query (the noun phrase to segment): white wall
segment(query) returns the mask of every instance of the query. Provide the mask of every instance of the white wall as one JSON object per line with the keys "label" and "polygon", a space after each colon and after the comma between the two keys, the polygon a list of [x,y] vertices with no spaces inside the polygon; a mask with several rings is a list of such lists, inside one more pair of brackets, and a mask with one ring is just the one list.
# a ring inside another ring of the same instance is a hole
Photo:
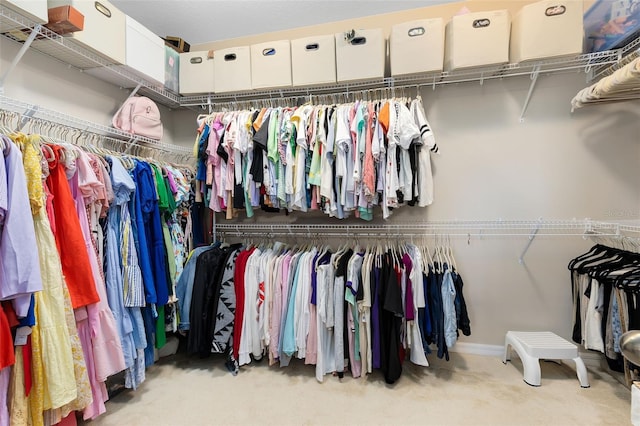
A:
{"label": "white wall", "polygon": [[526,77],[490,81],[481,86],[477,83],[463,84],[430,91],[423,91],[426,110],[442,149],[442,157],[435,160],[439,182],[437,189],[438,202],[428,212],[428,219],[464,219],[575,218],[611,219],[607,211],[616,210],[628,212],[627,219],[640,219],[640,101],[610,105],[592,106],[570,113],[570,99],[585,85],[584,74],[540,76],[523,123],[518,120],[531,81]]}
{"label": "white wall", "polygon": [[[517,220],[590,218],[602,220],[640,219],[640,101],[591,107],[571,113],[569,101],[584,84],[584,74],[541,76],[524,121],[519,123],[520,113],[530,82],[527,77],[474,84],[465,84],[423,92],[427,113],[436,134],[442,155],[434,160],[436,171],[436,202],[424,212],[408,211],[407,219]],[[469,246],[465,238],[456,240],[455,253],[466,284],[466,293],[472,320],[472,337],[465,340],[480,343],[501,344],[506,330],[550,330],[570,339],[571,333],[571,293],[567,262],[593,244],[578,237],[537,237],[525,257],[525,265],[520,265],[517,260],[527,244],[527,238],[504,238],[471,239]]]}

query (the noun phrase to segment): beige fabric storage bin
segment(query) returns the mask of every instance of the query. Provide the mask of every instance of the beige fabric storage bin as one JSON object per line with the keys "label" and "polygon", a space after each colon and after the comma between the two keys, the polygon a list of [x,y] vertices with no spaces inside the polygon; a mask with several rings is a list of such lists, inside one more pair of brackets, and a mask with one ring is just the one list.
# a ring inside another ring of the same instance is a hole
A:
{"label": "beige fabric storage bin", "polygon": [[209,58],[207,51],[195,51],[195,52],[180,53],[180,94],[187,94],[210,93],[215,91],[214,66],[214,61],[213,57]]}
{"label": "beige fabric storage bin", "polygon": [[126,35],[125,39],[126,65],[112,65],[108,67],[96,67],[87,69],[86,73],[116,85],[127,88],[135,87],[138,83],[111,71],[112,68],[133,74],[150,83],[154,83],[158,86],[163,86],[165,79],[165,46],[163,40],[131,17],[126,16]]}
{"label": "beige fabric storage bin", "polygon": [[333,35],[324,35],[326,36],[309,37],[293,40],[291,42],[292,78],[294,86],[329,84],[336,82],[336,68],[335,39]]}
{"label": "beige fabric storage bin", "polygon": [[163,40],[158,36],[131,17],[126,16],[126,65],[144,78],[149,79],[161,84],[164,82],[164,75],[165,45]]}
{"label": "beige fabric storage bin", "polygon": [[471,13],[453,17],[446,27],[445,69],[452,70],[501,64],[509,62],[510,16],[508,10],[499,10],[495,11]]}
{"label": "beige fabric storage bin", "polygon": [[[4,6],[35,23],[43,24],[48,22],[48,8],[46,0],[0,0],[0,5]],[[14,29],[21,28],[21,26],[9,18],[0,17],[0,32],[6,32]]]}
{"label": "beige fabric storage bin", "polygon": [[386,54],[386,42],[381,29],[367,29],[365,30],[356,30],[350,34],[345,32],[335,34],[336,49],[336,60],[337,80],[338,82],[367,79],[384,78],[384,74]]}
{"label": "beige fabric storage bin", "polygon": [[250,90],[252,88],[251,73],[251,58],[249,45],[248,46],[238,47],[219,50],[214,53],[215,92],[219,93]]}
{"label": "beige fabric storage bin", "polygon": [[282,40],[280,41],[262,43],[251,45],[251,84],[254,89],[292,86],[291,51],[289,40]]}
{"label": "beige fabric storage bin", "polygon": [[531,60],[564,56],[576,56],[582,54],[584,32],[583,21],[583,2],[574,0],[556,1],[544,0],[524,6],[515,16],[512,23],[510,47],[510,61],[516,63]]}
{"label": "beige fabric storage bin", "polygon": [[442,18],[422,19],[399,24],[392,27],[389,43],[391,76],[439,71],[443,71],[444,57],[444,24]]}
{"label": "beige fabric storage bin", "polygon": [[84,15],[84,30],[74,33],[68,36],[84,47],[89,48],[109,62],[120,64],[126,64],[126,15],[106,0],[95,1],[81,0],[48,0],[48,7],[54,7],[66,5],[71,5]]}

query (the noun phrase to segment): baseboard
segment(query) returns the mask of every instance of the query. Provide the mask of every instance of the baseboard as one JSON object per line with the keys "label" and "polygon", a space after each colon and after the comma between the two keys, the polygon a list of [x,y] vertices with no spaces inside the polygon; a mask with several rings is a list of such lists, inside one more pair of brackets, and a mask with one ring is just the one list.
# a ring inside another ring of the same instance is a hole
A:
{"label": "baseboard", "polygon": [[602,368],[604,360],[604,355],[601,353],[590,351],[579,351],[579,355],[583,360],[586,366],[590,368]]}
{"label": "baseboard", "polygon": [[450,352],[454,352],[477,355],[488,356],[493,356],[502,357],[504,350],[504,345],[492,345],[472,343],[460,342],[455,344],[452,348],[448,348]]}
{"label": "baseboard", "polygon": [[[455,352],[465,354],[470,354],[477,355],[498,357],[502,358],[504,351],[504,345],[493,345],[463,342],[459,342],[449,349],[450,352]],[[579,354],[586,366],[593,368],[602,368],[603,354],[591,351],[580,351]],[[512,356],[517,356],[517,352],[511,351]],[[570,365],[573,363],[568,363],[566,364]]]}

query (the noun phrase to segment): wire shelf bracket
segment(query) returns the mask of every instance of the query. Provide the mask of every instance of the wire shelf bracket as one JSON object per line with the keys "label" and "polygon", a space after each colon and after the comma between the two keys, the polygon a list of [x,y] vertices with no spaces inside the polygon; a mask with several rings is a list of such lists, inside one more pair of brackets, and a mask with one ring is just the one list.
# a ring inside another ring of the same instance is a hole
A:
{"label": "wire shelf bracket", "polygon": [[15,130],[17,132],[18,132],[32,119],[39,109],[40,108],[36,105],[30,105],[26,111],[22,114],[21,115],[19,122]]}
{"label": "wire shelf bracket", "polygon": [[[540,230],[541,225],[537,224],[534,228],[529,236],[528,241],[518,260],[521,265],[524,265],[524,258],[532,244],[536,236]],[[542,222],[542,220],[539,221]]]}
{"label": "wire shelf bracket", "polygon": [[6,79],[9,75],[15,68],[24,55],[28,50],[33,42],[41,31],[42,27],[39,23],[33,29],[28,37],[25,41],[7,69],[5,71],[0,78],[0,95],[4,94],[4,84]]}
{"label": "wire shelf bracket", "polygon": [[530,87],[524,102],[523,108],[519,119],[520,123],[524,123],[524,117],[528,108],[529,104],[537,82],[540,72],[540,65],[536,65],[530,75],[531,81]]}

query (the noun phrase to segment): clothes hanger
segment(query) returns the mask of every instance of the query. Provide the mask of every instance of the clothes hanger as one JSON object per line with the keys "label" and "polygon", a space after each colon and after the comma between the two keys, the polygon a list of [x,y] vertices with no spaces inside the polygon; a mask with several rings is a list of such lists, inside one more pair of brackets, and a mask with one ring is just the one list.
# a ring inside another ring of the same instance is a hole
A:
{"label": "clothes hanger", "polygon": [[447,250],[449,255],[450,263],[454,271],[457,270],[457,264],[454,255],[451,243],[451,236],[447,234]]}
{"label": "clothes hanger", "polygon": [[637,267],[622,274],[614,279],[613,283],[616,287],[626,291],[638,292],[640,289],[640,267]]}
{"label": "clothes hanger", "polygon": [[[395,264],[399,264],[401,263],[398,255],[398,243],[397,238],[394,245],[394,243],[391,243],[391,253]],[[396,235],[396,239],[397,237],[398,239],[398,235]]]}
{"label": "clothes hanger", "polygon": [[446,241],[446,236],[442,234],[441,238],[440,249],[440,253],[443,269],[444,272],[444,264],[445,266],[446,264],[449,269],[451,264],[448,258],[447,252]]}
{"label": "clothes hanger", "polygon": [[43,157],[50,163],[55,161],[55,154],[52,148],[47,144],[41,144],[40,146]]}
{"label": "clothes hanger", "polygon": [[436,262],[436,269],[438,273],[442,273],[444,272],[443,265],[444,267],[444,262],[442,256],[441,236],[439,234],[437,237],[437,241],[435,250]]}
{"label": "clothes hanger", "polygon": [[8,130],[7,120],[9,113],[5,111],[0,111],[0,132],[5,135],[11,132]]}
{"label": "clothes hanger", "polygon": [[628,264],[628,260],[619,253],[615,252],[612,257],[605,257],[596,259],[588,263],[583,265],[575,270],[580,274],[587,275],[592,278],[601,279],[605,278],[609,272],[625,268]]}
{"label": "clothes hanger", "polygon": [[599,249],[596,255],[589,256],[582,259],[578,262],[573,265],[573,270],[580,274],[584,274],[593,268],[601,264],[614,262],[620,258],[620,251],[616,249],[602,245]]}
{"label": "clothes hanger", "polygon": [[613,269],[600,271],[596,274],[597,276],[596,280],[603,285],[612,285],[624,291],[628,291],[637,292],[640,287],[637,285],[640,284],[640,264],[638,263],[634,265],[628,265]]}
{"label": "clothes hanger", "polygon": [[431,250],[429,250],[429,244],[425,241],[424,245],[424,249],[426,254],[425,258],[430,266],[433,266],[433,258],[431,255]]}
{"label": "clothes hanger", "polygon": [[632,268],[632,269],[640,265],[640,256],[633,253],[620,250],[617,255],[619,257],[615,261],[605,262],[595,266],[588,272],[590,276],[600,279],[605,277],[613,272],[625,269]]}
{"label": "clothes hanger", "polygon": [[589,251],[576,257],[569,262],[568,267],[569,270],[573,270],[577,262],[586,259],[599,253],[602,253],[606,248],[606,247],[600,244],[595,244],[597,245],[592,246]]}
{"label": "clothes hanger", "polygon": [[431,263],[431,259],[430,252],[428,246],[428,245],[425,239],[423,239],[422,244],[420,247],[421,252],[422,256],[421,255],[422,261],[422,271],[426,274],[428,274],[430,267]]}

